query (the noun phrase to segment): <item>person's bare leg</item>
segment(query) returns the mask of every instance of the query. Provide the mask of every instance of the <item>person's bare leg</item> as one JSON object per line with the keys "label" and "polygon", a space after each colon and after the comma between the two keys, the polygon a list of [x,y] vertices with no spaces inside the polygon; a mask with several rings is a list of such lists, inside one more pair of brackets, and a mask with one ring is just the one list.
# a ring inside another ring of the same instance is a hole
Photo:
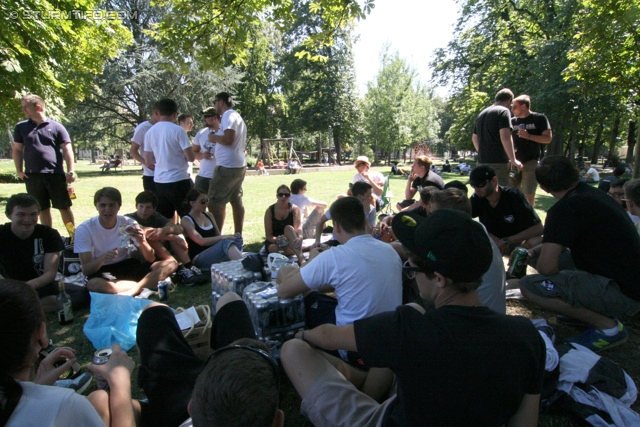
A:
{"label": "person's bare leg", "polygon": [[66,224],[70,222],[73,224],[75,224],[74,220],[74,216],[72,211],[71,208],[67,208],[69,209],[60,209],[60,212],[63,223]]}
{"label": "person's bare leg", "polygon": [[213,216],[217,226],[220,231],[221,235],[223,228],[225,219],[226,209],[226,205],[220,206],[212,205],[208,205],[209,210]]}
{"label": "person's bare leg", "polygon": [[242,234],[245,214],[245,209],[242,200],[239,201],[231,202],[231,204],[234,220],[234,225],[235,233],[239,233]]}
{"label": "person's bare leg", "polygon": [[39,214],[40,224],[52,227],[52,224],[51,209],[49,208],[45,209],[42,209]]}
{"label": "person's bare leg", "polygon": [[334,366],[317,351],[313,349],[306,343],[298,339],[291,339],[284,343],[281,350],[281,360],[286,373],[302,400],[320,376],[327,370],[333,370],[337,372]]}
{"label": "person's bare leg", "polygon": [[236,260],[243,259],[243,255],[235,244],[233,244],[229,246],[229,247],[227,255],[230,260]]}
{"label": "person's bare leg", "polygon": [[617,326],[616,321],[608,317],[584,308],[576,308],[559,298],[545,298],[528,291],[523,285],[520,288],[523,295],[526,299],[539,306],[550,311],[570,317],[587,323],[599,329],[609,329]]}
{"label": "person's bare leg", "polygon": [[110,294],[117,294],[133,296],[139,294],[143,287],[137,282],[128,280],[108,281],[102,278],[93,278],[88,281],[87,288],[90,292],[94,292]]}
{"label": "person's bare leg", "polygon": [[526,199],[527,199],[533,208],[535,201],[535,194],[525,194]]}
{"label": "person's bare leg", "polygon": [[[165,260],[173,258],[171,254],[164,245],[164,242],[159,240],[160,241],[148,241],[149,245],[154,249],[156,259],[161,260]],[[173,244],[171,247],[173,248]]]}
{"label": "person's bare leg", "polygon": [[178,259],[182,264],[186,264],[190,262],[191,260],[188,254],[188,253],[178,242],[174,241],[170,241],[170,246],[173,252]]}
{"label": "person's bare leg", "polygon": [[302,252],[302,247],[294,247],[293,243],[298,237],[293,227],[287,224],[284,231],[284,236],[288,239],[289,243],[289,247],[295,254],[300,262],[304,262],[304,256]]}

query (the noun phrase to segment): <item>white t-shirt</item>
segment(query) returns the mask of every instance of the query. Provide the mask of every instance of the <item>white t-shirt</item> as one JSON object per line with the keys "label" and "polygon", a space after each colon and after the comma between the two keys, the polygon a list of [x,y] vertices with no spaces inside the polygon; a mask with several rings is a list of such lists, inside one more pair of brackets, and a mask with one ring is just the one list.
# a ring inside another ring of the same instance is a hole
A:
{"label": "white t-shirt", "polygon": [[[490,239],[492,250],[492,262],[489,268],[482,277],[482,282],[477,291],[480,298],[483,304],[497,313],[506,314],[506,306],[505,271],[503,257],[498,247],[494,241]],[[488,232],[482,223],[479,224],[483,226],[488,237]]]}
{"label": "white t-shirt", "polygon": [[[131,141],[137,143],[140,147],[139,152],[144,158],[144,139],[147,132],[153,125],[148,121],[139,124],[135,129]],[[154,171],[150,169],[143,165],[143,176],[154,176]]]}
{"label": "white t-shirt", "polygon": [[41,385],[29,382],[19,382],[24,392],[17,406],[8,421],[5,427],[24,427],[28,426],[41,427],[104,427],[104,423],[90,402],[83,396],[76,393],[72,390],[58,387]]}
{"label": "white t-shirt", "polygon": [[290,197],[290,202],[295,205],[299,208],[303,216],[303,219],[306,217],[306,208],[313,205],[312,204],[310,200],[307,196],[306,196],[302,194],[294,194],[292,193]]}
{"label": "white t-shirt", "polygon": [[[202,158],[204,159],[199,160],[200,164],[198,175],[205,178],[212,178],[216,164],[216,159],[214,154],[215,150],[213,143],[209,142],[208,138],[210,130],[208,127],[206,127],[198,131],[194,139],[193,144],[201,147],[201,153],[208,151],[212,153],[213,157],[210,159]],[[209,150],[204,148],[210,146]]]}
{"label": "white t-shirt", "polygon": [[402,262],[396,251],[389,245],[375,239],[370,235],[366,234],[350,238],[345,244],[337,246],[323,252],[300,269],[301,276],[306,286],[314,290],[326,285],[333,286],[338,302],[336,310],[336,325],[342,326],[351,324],[355,321],[386,311],[392,311],[402,303]]}
{"label": "white t-shirt", "polygon": [[111,229],[107,229],[102,226],[99,221],[99,217],[93,217],[78,226],[75,233],[74,246],[74,252],[79,254],[88,252],[92,252],[92,261],[111,250],[118,247],[118,251],[118,257],[108,262],[105,262],[104,265],[114,264],[130,257],[127,248],[119,248],[118,243],[122,234],[120,229],[122,225],[127,223],[129,220],[123,216],[117,215],[117,225]]}
{"label": "white t-shirt", "polygon": [[[385,181],[384,175],[378,172],[368,171],[369,175],[372,181],[381,186],[384,187],[384,179]],[[367,179],[359,173],[356,173],[353,178],[352,183],[355,183],[360,181],[370,183]],[[380,190],[378,195],[376,188],[372,188],[373,195],[380,196],[382,193],[382,189]]]}
{"label": "white t-shirt", "polygon": [[180,181],[191,178],[188,172],[188,162],[184,154],[183,150],[192,146],[185,130],[172,122],[162,121],[157,123],[145,134],[144,152],[152,152],[155,158],[154,182],[159,183],[171,183]]}
{"label": "white t-shirt", "polygon": [[592,174],[591,175],[591,180],[592,178],[594,182],[598,182],[600,179],[598,171],[594,168],[592,167],[588,169],[586,175]]}
{"label": "white t-shirt", "polygon": [[239,113],[232,109],[229,109],[222,115],[220,128],[216,134],[222,136],[227,128],[235,131],[235,138],[232,146],[226,146],[220,143],[215,144],[215,152],[216,162],[218,166],[222,166],[228,168],[238,168],[246,166],[246,159],[244,152],[246,145],[247,130],[245,123]]}

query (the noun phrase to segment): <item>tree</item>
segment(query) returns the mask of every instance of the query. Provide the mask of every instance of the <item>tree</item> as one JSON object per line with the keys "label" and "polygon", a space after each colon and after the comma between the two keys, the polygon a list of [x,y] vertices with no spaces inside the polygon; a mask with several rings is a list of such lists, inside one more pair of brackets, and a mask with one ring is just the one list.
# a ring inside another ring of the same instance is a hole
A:
{"label": "tree", "polygon": [[[255,0],[251,1],[227,0],[162,0],[158,4],[168,7],[169,11],[157,28],[157,37],[169,57],[185,66],[193,60],[206,64],[225,64],[230,61],[241,64],[247,60],[251,47],[247,42],[253,32],[265,22],[272,23],[278,30],[285,30],[298,19],[301,13],[315,19],[318,25],[315,30],[301,37],[299,41],[302,47],[298,52],[299,56],[314,59],[324,56],[319,50],[335,42],[335,34],[355,19],[364,18],[374,6],[373,0],[365,0],[361,2],[346,0],[317,0],[312,2],[284,0]],[[189,51],[190,55],[185,56],[184,51]]]}
{"label": "tree", "polygon": [[72,104],[82,99],[90,87],[94,75],[101,72],[106,59],[115,56],[131,39],[131,34],[122,24],[124,13],[108,9],[98,9],[99,2],[95,0],[63,0],[59,1],[35,0],[9,0],[0,4],[0,14],[10,19],[5,21],[0,39],[0,113],[5,122],[14,122],[22,116],[15,99],[32,92],[41,96],[47,101],[48,114],[58,116],[63,105]]}

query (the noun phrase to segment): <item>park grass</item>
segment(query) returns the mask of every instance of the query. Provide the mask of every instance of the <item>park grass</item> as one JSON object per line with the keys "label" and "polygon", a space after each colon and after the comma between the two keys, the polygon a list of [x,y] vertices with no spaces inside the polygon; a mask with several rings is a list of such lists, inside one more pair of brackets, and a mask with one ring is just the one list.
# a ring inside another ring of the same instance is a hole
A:
{"label": "park grass", "polygon": [[[118,188],[123,196],[123,206],[119,214],[135,211],[134,198],[142,189],[140,167],[125,166],[123,171],[101,173],[98,165],[92,165],[84,161],[78,161],[76,168],[78,179],[74,186],[78,198],[74,201],[73,210],[77,224],[97,214],[93,202],[93,193],[106,185]],[[250,250],[257,251],[264,240],[263,215],[268,206],[276,201],[276,188],[281,184],[290,184],[294,177],[287,175],[272,175],[268,176],[247,176],[244,183],[244,201],[246,212],[244,227],[245,244]],[[85,367],[91,360],[94,348],[82,332],[82,328],[89,315],[89,309],[75,312],[76,320],[69,325],[59,326],[53,315],[48,315],[48,331],[55,344],[69,346],[75,350],[79,361]],[[297,176],[307,181],[308,196],[331,203],[337,195],[345,192],[355,172],[352,167],[345,167],[340,170],[306,173]],[[640,336],[638,332],[640,325],[636,318],[621,319],[630,332],[629,342],[606,352],[606,355],[622,366],[637,383],[640,378],[640,367],[638,363]],[[507,301],[507,313],[534,318],[545,318],[555,329],[559,340],[580,332],[574,328],[556,324],[554,315],[534,307],[526,302]],[[282,371],[282,386],[281,407],[285,413],[285,426],[310,426],[311,424],[299,415],[300,399]],[[209,287],[205,286],[181,287],[170,294],[169,305],[174,308],[211,303]],[[546,415],[541,418],[539,425],[546,427],[586,425],[580,421],[561,415]],[[546,218],[546,212],[556,200],[538,189],[535,207],[542,220]],[[3,212],[9,195],[24,191],[24,184],[0,184],[0,205]],[[402,199],[407,178],[390,175],[390,189],[394,195],[393,204]],[[134,372],[132,384],[133,396],[138,399],[144,396],[137,384],[137,372]],[[55,228],[65,235],[64,227],[56,211],[52,215]],[[13,161],[0,159],[0,171],[13,171]],[[456,179],[466,182],[468,178],[453,174],[443,173],[443,180],[448,181]],[[230,208],[224,232],[231,232],[232,216]],[[139,363],[137,352],[132,350],[128,353]],[[372,169],[387,174],[389,167]],[[632,409],[639,411],[640,406],[637,402]]]}

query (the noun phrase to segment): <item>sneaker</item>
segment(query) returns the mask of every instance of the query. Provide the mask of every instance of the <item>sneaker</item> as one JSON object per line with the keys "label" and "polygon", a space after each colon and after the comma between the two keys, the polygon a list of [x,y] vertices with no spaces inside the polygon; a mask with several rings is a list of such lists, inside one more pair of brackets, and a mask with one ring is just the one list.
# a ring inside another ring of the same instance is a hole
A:
{"label": "sneaker", "polygon": [[182,268],[177,273],[177,275],[185,286],[192,286],[197,283],[199,278],[198,277],[194,272],[192,269]]}
{"label": "sneaker", "polygon": [[203,283],[207,281],[207,279],[206,275],[202,273],[202,272],[199,268],[194,265],[192,265],[190,269],[194,274],[197,277],[198,283]]}
{"label": "sneaker", "polygon": [[57,380],[54,384],[54,386],[59,387],[72,389],[77,393],[82,394],[88,387],[91,383],[92,378],[92,374],[89,372],[85,372],[72,379]]}
{"label": "sneaker", "polygon": [[614,347],[627,341],[628,337],[628,333],[625,327],[618,320],[618,333],[613,336],[608,336],[598,329],[591,327],[585,332],[577,336],[566,338],[564,342],[571,343],[577,343],[595,352]]}

